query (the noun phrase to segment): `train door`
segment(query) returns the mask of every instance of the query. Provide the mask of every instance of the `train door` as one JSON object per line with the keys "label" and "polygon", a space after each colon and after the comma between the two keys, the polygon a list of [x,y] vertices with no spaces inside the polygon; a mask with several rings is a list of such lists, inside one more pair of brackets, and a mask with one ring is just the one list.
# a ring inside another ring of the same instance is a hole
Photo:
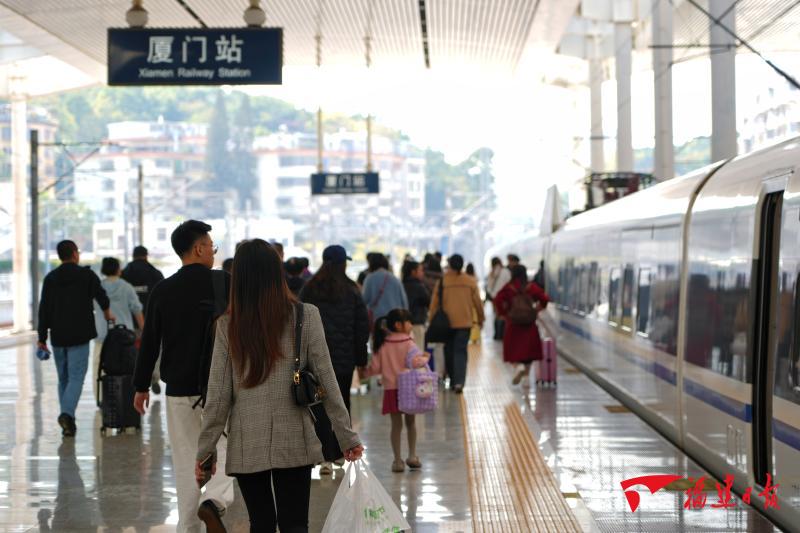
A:
{"label": "train door", "polygon": [[[778,496],[783,513],[800,513],[800,193],[800,176],[790,174],[784,177],[786,191],[779,194],[781,200],[773,202],[781,212],[773,216],[777,237],[772,245],[778,248],[772,268],[774,272],[769,339],[761,338],[755,349],[766,349],[768,357],[755,358],[753,400],[754,424],[753,461],[755,481],[764,488],[766,481],[766,472],[772,473],[771,483],[780,485]],[[765,325],[759,324],[756,331],[761,331]],[[759,368],[768,373],[760,375]]]}
{"label": "train door", "polygon": [[774,359],[772,355],[777,342],[774,325],[778,316],[777,295],[783,198],[783,190],[770,192],[765,191],[761,204],[758,229],[757,254],[753,264],[754,269],[752,286],[753,322],[751,335],[752,365],[752,472],[756,483],[764,487],[767,482],[767,475],[772,473],[772,390],[774,371]]}

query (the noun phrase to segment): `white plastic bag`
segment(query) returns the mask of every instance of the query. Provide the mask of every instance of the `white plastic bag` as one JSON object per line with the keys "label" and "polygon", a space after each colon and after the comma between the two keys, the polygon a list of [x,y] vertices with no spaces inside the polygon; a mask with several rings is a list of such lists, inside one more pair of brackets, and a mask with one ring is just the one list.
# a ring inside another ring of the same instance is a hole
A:
{"label": "white plastic bag", "polygon": [[348,465],[344,478],[341,482],[321,533],[398,533],[411,530],[410,526],[403,516],[400,510],[362,459]]}

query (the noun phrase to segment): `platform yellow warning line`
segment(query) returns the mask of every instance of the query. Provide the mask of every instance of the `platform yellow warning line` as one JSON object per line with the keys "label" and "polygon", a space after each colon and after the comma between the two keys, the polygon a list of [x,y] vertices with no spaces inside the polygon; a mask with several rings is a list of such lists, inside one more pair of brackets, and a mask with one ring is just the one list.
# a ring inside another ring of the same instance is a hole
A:
{"label": "platform yellow warning line", "polygon": [[479,346],[470,346],[467,384],[461,399],[461,413],[464,430],[465,450],[472,515],[473,531],[477,533],[536,532],[582,532],[581,527],[560,491],[559,487],[523,417],[513,393],[509,387],[507,374],[502,370],[502,362],[492,356],[483,354]]}

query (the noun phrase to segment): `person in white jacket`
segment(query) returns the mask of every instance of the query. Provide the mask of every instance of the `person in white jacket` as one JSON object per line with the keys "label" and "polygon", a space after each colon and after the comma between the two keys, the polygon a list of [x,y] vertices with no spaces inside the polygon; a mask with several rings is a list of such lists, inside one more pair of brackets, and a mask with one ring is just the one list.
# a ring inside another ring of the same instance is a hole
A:
{"label": "person in white jacket", "polygon": [[[491,270],[487,277],[485,289],[487,300],[493,301],[498,292],[511,280],[511,273],[509,269],[503,266],[502,261],[499,257],[493,257],[491,261]],[[504,322],[495,309],[494,330],[493,340],[502,340],[503,336]]]}

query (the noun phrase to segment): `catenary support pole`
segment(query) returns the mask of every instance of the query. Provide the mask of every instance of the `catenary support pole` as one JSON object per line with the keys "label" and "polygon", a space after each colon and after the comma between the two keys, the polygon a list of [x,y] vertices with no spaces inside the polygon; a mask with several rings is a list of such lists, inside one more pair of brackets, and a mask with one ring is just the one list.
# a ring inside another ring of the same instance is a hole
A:
{"label": "catenary support pole", "polygon": [[144,178],[143,171],[143,166],[140,162],[137,171],[138,213],[138,230],[139,244],[143,246],[145,241],[144,236],[144,186],[143,182]]}
{"label": "catenary support pole", "polygon": [[602,113],[602,93],[603,71],[602,60],[596,57],[590,57],[589,62],[590,111],[591,123],[590,138],[591,160],[591,172],[603,172],[605,169],[604,146],[603,120]]}
{"label": "catenary support pole", "polygon": [[30,178],[31,244],[30,269],[31,273],[31,302],[32,324],[35,329],[38,324],[39,288],[39,219],[38,148],[38,130],[32,129],[30,132]]}
{"label": "catenary support pole", "polygon": [[713,20],[709,21],[710,27],[710,42],[712,44],[711,65],[712,111],[712,127],[711,150],[712,161],[718,161],[736,156],[738,152],[737,144],[735,70],[736,45],[734,36],[717,24],[717,20],[732,32],[735,32],[735,18],[736,10],[733,6],[737,0],[709,0],[709,11]]}
{"label": "catenary support pole", "polygon": [[661,0],[652,0],[654,4],[653,8],[652,29],[654,85],[655,132],[654,175],[657,180],[667,180],[674,177],[674,158],[672,104],[672,72],[673,50],[671,46],[673,42],[673,8],[672,3]]}
{"label": "catenary support pole", "polygon": [[631,104],[632,43],[632,27],[630,22],[620,22],[615,24],[614,34],[615,40],[617,111],[617,171],[633,171],[632,125]]}

